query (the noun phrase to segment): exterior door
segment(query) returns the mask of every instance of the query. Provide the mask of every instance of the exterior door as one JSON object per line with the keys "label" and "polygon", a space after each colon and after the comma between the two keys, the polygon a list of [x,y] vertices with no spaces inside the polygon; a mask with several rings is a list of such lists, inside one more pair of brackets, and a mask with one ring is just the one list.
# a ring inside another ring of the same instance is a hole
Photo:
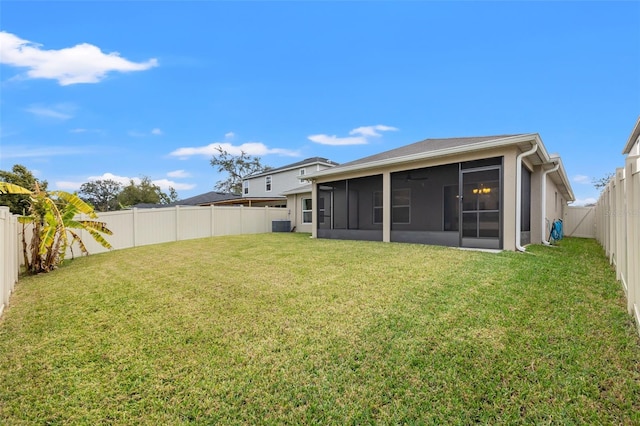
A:
{"label": "exterior door", "polygon": [[497,249],[501,248],[502,226],[502,203],[501,166],[490,166],[480,168],[461,170],[461,197],[460,202],[461,210],[459,231],[460,235],[460,246],[465,247],[486,248]]}

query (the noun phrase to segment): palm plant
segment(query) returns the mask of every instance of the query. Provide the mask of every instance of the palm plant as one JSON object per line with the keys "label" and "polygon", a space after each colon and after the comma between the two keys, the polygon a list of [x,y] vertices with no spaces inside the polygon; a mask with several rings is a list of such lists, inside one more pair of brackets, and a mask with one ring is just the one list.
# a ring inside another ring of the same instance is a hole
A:
{"label": "palm plant", "polygon": [[[0,194],[23,194],[29,196],[28,209],[28,214],[19,217],[19,222],[23,224],[22,233],[23,254],[28,273],[48,272],[56,268],[63,260],[68,247],[72,250],[73,243],[77,243],[83,255],[89,253],[77,230],[85,230],[102,246],[110,249],[111,245],[107,242],[101,234],[113,235],[104,222],[94,220],[97,216],[93,208],[76,195],[63,191],[42,191],[36,181],[34,191],[10,183],[0,181]],[[27,244],[26,225],[32,225],[31,241]],[[79,214],[89,215],[90,220],[76,219]]]}

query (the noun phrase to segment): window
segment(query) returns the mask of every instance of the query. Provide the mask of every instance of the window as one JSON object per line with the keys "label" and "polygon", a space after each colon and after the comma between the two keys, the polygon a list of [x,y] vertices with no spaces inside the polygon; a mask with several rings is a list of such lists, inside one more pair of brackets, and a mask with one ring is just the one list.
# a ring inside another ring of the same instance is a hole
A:
{"label": "window", "polygon": [[303,168],[299,170],[299,176],[304,176],[306,174],[306,170]]}
{"label": "window", "polygon": [[298,178],[299,184],[304,184],[308,181],[304,179],[304,178],[306,174],[306,170],[303,168],[299,170]]}
{"label": "window", "polygon": [[410,224],[410,205],[411,197],[410,188],[404,189],[398,189],[393,191],[392,196],[392,223],[397,224]]}
{"label": "window", "polygon": [[303,198],[302,201],[302,223],[312,223],[312,199],[310,198]]}
{"label": "window", "polygon": [[247,195],[249,192],[249,181],[245,180],[244,182],[243,180],[243,194]]}
{"label": "window", "polygon": [[383,202],[382,191],[375,191],[373,194],[373,224],[381,224],[383,221]]}
{"label": "window", "polygon": [[270,192],[272,188],[272,176],[266,176],[265,179],[265,190],[268,192]]}
{"label": "window", "polygon": [[521,231],[526,232],[531,231],[531,172],[522,164],[521,183]]}

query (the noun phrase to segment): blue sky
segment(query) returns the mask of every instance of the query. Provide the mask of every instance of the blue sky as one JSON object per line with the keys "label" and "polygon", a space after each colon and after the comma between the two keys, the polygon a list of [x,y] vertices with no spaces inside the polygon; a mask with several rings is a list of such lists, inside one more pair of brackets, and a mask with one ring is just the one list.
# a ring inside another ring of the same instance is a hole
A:
{"label": "blue sky", "polygon": [[0,169],[7,170],[17,163],[29,167],[53,189],[75,190],[87,180],[105,178],[126,179],[147,176],[165,189],[173,185],[182,199],[209,191],[221,177],[209,163],[213,147],[220,144],[233,153],[242,148],[275,168],[314,155],[342,163],[427,138],[539,132],[549,152],[561,155],[579,203],[598,197],[590,179],[604,176],[625,163],[621,152],[640,112],[640,2],[171,2],[134,1],[108,2],[1,2],[0,13]]}

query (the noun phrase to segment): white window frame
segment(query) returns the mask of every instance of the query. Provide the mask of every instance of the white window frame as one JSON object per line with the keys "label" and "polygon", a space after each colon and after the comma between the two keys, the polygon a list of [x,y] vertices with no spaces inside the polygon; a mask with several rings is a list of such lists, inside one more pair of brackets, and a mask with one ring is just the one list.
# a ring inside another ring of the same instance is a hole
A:
{"label": "white window frame", "polygon": [[[411,188],[403,188],[401,189],[397,189],[393,190],[392,198],[392,224],[411,224]],[[404,208],[408,209],[408,222],[402,222],[394,221],[393,218],[394,217],[393,213],[395,209],[399,209]],[[409,204],[401,204],[393,205],[393,199],[394,199],[393,195],[402,191],[408,191],[408,196]]]}
{"label": "white window frame", "polygon": [[248,195],[249,191],[249,182],[250,181],[247,180],[243,181],[243,193],[244,195]]}
{"label": "white window frame", "polygon": [[[312,218],[313,204],[312,199],[313,198],[310,197],[306,198],[302,198],[302,223],[305,224],[311,224],[312,222]],[[308,201],[311,203],[311,206],[306,206],[306,207],[310,207],[306,209],[305,210],[305,202]],[[309,221],[305,220],[305,213],[309,213],[308,214]]]}
{"label": "white window frame", "polygon": [[270,175],[265,177],[265,191],[267,192],[271,192],[272,190],[272,176]]}
{"label": "white window frame", "polygon": [[[383,222],[383,196],[382,191],[374,191],[373,194],[372,202],[373,208],[373,212],[372,223],[375,224],[382,224]],[[380,221],[376,221],[376,212],[380,211]],[[379,195],[380,205],[376,205],[376,197],[378,193]]]}

